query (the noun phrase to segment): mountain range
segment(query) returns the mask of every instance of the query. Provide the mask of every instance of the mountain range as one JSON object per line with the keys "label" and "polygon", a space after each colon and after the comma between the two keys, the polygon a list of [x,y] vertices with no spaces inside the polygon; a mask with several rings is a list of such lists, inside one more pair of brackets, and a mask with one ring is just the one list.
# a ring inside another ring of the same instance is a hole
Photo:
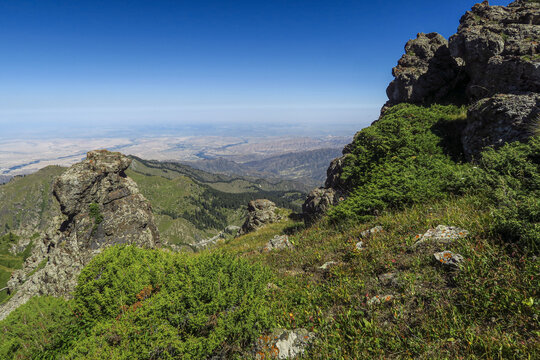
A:
{"label": "mountain range", "polygon": [[[484,0],[462,16],[457,32],[448,40],[436,33],[420,33],[406,44],[387,90],[388,102],[382,107],[380,117],[368,127],[360,130],[329,165],[323,185],[304,195],[305,185],[297,181],[310,173],[298,154],[244,165],[244,158],[210,161],[198,166],[223,172],[251,171],[292,176],[298,168],[299,179],[261,179],[248,175],[212,173],[180,163],[145,160],[105,150],[90,151],[84,159],[68,168],[50,167],[0,186],[0,291],[4,291],[0,306],[0,357],[8,359],[33,358],[74,359],[375,359],[534,359],[539,357],[540,143],[540,1],[517,0],[506,6],[492,6]],[[230,236],[222,236],[196,254],[190,244],[227,226]]]}

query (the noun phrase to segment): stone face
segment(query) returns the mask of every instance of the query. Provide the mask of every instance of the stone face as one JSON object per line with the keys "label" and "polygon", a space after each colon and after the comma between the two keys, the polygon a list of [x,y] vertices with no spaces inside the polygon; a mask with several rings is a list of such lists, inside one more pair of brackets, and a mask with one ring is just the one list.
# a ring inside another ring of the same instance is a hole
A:
{"label": "stone face", "polygon": [[404,102],[420,104],[429,103],[465,102],[469,103],[500,93],[540,92],[540,2],[516,1],[507,6],[492,6],[486,1],[476,5],[461,18],[457,33],[447,41],[441,35],[434,33],[425,34],[421,33],[414,39],[407,42],[404,54],[393,71],[394,79],[388,87],[387,92],[389,100],[385,107]]}
{"label": "stone face", "polygon": [[257,340],[255,354],[255,358],[259,360],[266,359],[292,359],[304,353],[307,346],[312,342],[315,337],[314,333],[302,328],[292,330],[280,329],[275,330],[269,335],[263,335]]}
{"label": "stone face", "polygon": [[[14,273],[9,283],[9,291],[16,294],[8,302],[0,307],[0,319],[35,295],[48,295],[69,297],[75,286],[78,274],[91,259],[105,248],[117,244],[129,244],[149,248],[159,247],[159,236],[149,203],[139,192],[135,182],[128,178],[124,172],[130,164],[130,159],[119,153],[100,150],[89,152],[86,159],[80,163],[74,165],[57,178],[53,186],[53,193],[59,203],[63,216],[55,219],[42,238],[36,241],[31,255],[24,264],[24,268]],[[37,268],[40,264],[44,265],[41,269]],[[33,269],[37,271],[29,276]]]}
{"label": "stone face", "polygon": [[428,243],[447,244],[453,241],[458,239],[467,237],[469,233],[467,230],[456,227],[444,225],[439,225],[435,228],[426,231],[423,235],[417,235],[416,238],[417,240],[413,246],[415,248]]}
{"label": "stone face", "polygon": [[397,66],[393,68],[392,73],[395,78],[386,89],[390,105],[406,102],[411,103],[428,103],[445,99],[462,81],[461,68],[458,63],[450,54],[448,47],[448,41],[438,33],[419,33],[416,39],[409,40],[405,46],[405,53],[398,62]]}
{"label": "stone face", "polygon": [[467,125],[462,134],[462,140],[463,148],[467,158],[472,159],[478,156],[485,147],[490,146],[497,148],[509,142],[518,141],[525,141],[539,129],[540,125],[540,94],[532,93],[520,95],[503,94],[481,100],[469,108],[468,114]]}
{"label": "stone face", "polygon": [[267,243],[263,249],[263,251],[269,251],[285,249],[291,249],[295,246],[289,241],[289,239],[287,235],[276,235]]}
{"label": "stone face", "polygon": [[464,260],[463,256],[459,254],[446,250],[446,251],[439,252],[434,254],[434,257],[437,262],[438,263],[449,269],[452,269],[459,268],[459,266]]}
{"label": "stone face", "polygon": [[249,202],[247,210],[248,210],[248,215],[246,220],[239,231],[239,235],[246,234],[259,228],[267,224],[279,221],[281,219],[279,215],[275,214],[277,209],[275,205],[272,201],[265,199],[258,199]]}
{"label": "stone face", "polygon": [[389,294],[390,295],[377,295],[371,298],[367,301],[367,305],[371,306],[383,303],[388,303],[394,300],[394,296]]}
{"label": "stone face", "polygon": [[327,170],[327,178],[325,182],[325,188],[339,189],[347,186],[340,178],[344,162],[347,155],[345,154],[344,156],[334,159],[330,164]]}
{"label": "stone face", "polygon": [[361,232],[361,234],[360,234],[362,238],[366,238],[374,235],[383,231],[383,228],[380,226],[376,226],[372,228]]}
{"label": "stone face", "polygon": [[335,190],[331,188],[316,188],[310,192],[302,207],[305,222],[308,224],[311,224],[315,222],[332,206],[338,204],[338,196]]}

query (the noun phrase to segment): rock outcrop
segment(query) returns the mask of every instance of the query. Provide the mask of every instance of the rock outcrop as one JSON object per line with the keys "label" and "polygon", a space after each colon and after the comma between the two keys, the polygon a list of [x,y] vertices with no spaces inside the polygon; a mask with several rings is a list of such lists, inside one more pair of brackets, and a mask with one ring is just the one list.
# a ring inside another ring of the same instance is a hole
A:
{"label": "rock outcrop", "polygon": [[134,181],[127,177],[124,172],[130,165],[131,160],[121,154],[101,150],[88,152],[86,160],[74,165],[57,178],[53,187],[53,193],[59,203],[63,216],[55,219],[43,237],[37,241],[31,256],[27,260],[22,270],[14,272],[8,284],[9,291],[15,295],[5,304],[0,307],[0,320],[34,295],[48,295],[69,297],[76,284],[78,275],[84,266],[97,254],[107,247],[117,244],[130,244],[142,247],[151,248],[159,246],[159,235],[154,220],[149,202],[140,194]]}
{"label": "rock outcrop", "polygon": [[[540,76],[540,3],[536,1],[517,0],[506,6],[490,6],[487,1],[477,4],[461,18],[457,33],[448,40],[436,33],[420,34],[405,44],[405,53],[393,70],[394,79],[387,88],[388,101],[380,111],[383,116],[388,107],[404,102],[422,105],[434,103],[470,105],[466,126],[460,130],[464,154],[467,159],[475,160],[483,149],[490,146],[495,148],[505,143],[516,141],[524,141],[537,132],[540,122],[539,108]],[[343,167],[354,146],[354,141],[343,149],[343,156],[332,161],[328,169],[324,188],[315,189],[310,193],[303,206],[304,217],[307,224],[311,224],[342,198],[346,197],[350,187],[341,177]]]}
{"label": "rock outcrop", "polygon": [[487,1],[477,4],[461,18],[457,33],[450,38],[449,43],[450,54],[455,58],[463,60],[465,71],[469,78],[467,86],[467,95],[471,101],[501,93],[536,92],[540,91],[540,3],[530,1],[518,0],[507,6],[490,6]]}
{"label": "rock outcrop", "polygon": [[443,266],[448,269],[459,269],[459,266],[463,263],[464,259],[462,255],[446,250],[444,251],[433,254],[435,260],[437,264],[441,264]]}
{"label": "rock outcrop", "polygon": [[399,61],[397,66],[393,68],[392,73],[395,78],[386,89],[389,100],[387,107],[403,102],[414,103],[424,103],[445,101],[453,93],[463,86],[464,77],[461,66],[462,62],[457,60],[451,56],[447,40],[438,33],[419,33],[416,39],[409,40],[405,46],[405,53]]}
{"label": "rock outcrop", "polygon": [[293,244],[289,241],[289,239],[287,235],[276,235],[271,239],[269,241],[262,250],[263,251],[270,251],[286,249],[290,249],[294,248]]}
{"label": "rock outcrop", "polygon": [[508,94],[501,94],[480,100],[470,107],[468,111],[467,125],[462,133],[462,142],[464,152],[467,158],[471,160],[475,158],[485,147],[490,146],[496,148],[506,143],[516,141],[525,141],[534,134],[538,132],[540,125],[540,94],[534,93],[520,95]]}
{"label": "rock outcrop", "polygon": [[336,191],[332,188],[316,188],[310,192],[303,205],[302,204],[302,209],[305,223],[309,225],[314,223],[332,206],[336,205],[338,202]]}
{"label": "rock outcrop", "polygon": [[432,244],[450,244],[456,240],[464,238],[469,235],[469,231],[467,230],[452,226],[442,225],[436,226],[438,227],[427,230],[424,234],[420,234],[415,237],[416,241],[413,245],[413,248],[417,248],[423,245]]}
{"label": "rock outcrop", "polygon": [[265,199],[258,199],[249,202],[247,209],[248,211],[248,215],[238,234],[241,235],[246,234],[259,228],[263,226],[280,220],[280,216],[276,212],[277,209],[275,203],[269,200]]}
{"label": "rock outcrop", "polygon": [[388,106],[404,102],[420,104],[436,102],[441,103],[449,102],[454,103],[460,98],[460,93],[465,91],[467,97],[462,99],[469,103],[501,93],[540,92],[540,3],[523,0],[517,0],[507,6],[490,6],[487,1],[477,4],[461,18],[457,33],[447,41],[438,33],[418,34],[416,39],[410,40],[405,47],[405,53],[393,70],[394,79],[387,88]]}

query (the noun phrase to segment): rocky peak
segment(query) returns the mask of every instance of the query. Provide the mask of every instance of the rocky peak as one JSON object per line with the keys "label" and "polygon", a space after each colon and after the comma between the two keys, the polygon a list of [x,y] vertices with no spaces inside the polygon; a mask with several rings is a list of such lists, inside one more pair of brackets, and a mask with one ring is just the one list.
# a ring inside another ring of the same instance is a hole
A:
{"label": "rocky peak", "polygon": [[68,216],[72,216],[78,213],[85,211],[90,203],[95,203],[106,204],[114,200],[132,193],[137,192],[133,182],[127,178],[124,172],[131,164],[131,160],[119,153],[109,152],[105,150],[97,150],[88,152],[86,160],[76,164],[70,168],[61,176],[56,179],[53,188],[53,192],[60,204],[63,213]]}
{"label": "rocky peak", "polygon": [[[405,52],[392,71],[394,79],[387,88],[388,101],[381,110],[382,115],[391,106],[401,103],[426,104],[437,103],[446,104],[469,105],[467,121],[464,127],[460,129],[464,155],[469,160],[474,161],[485,147],[490,146],[496,148],[508,142],[525,141],[536,132],[540,125],[540,1],[517,0],[506,6],[490,6],[488,1],[476,4],[461,17],[457,33],[448,40],[436,33],[420,33],[405,44]],[[351,143],[344,148],[342,157],[335,159],[328,168],[325,187],[313,190],[303,205],[304,216],[307,223],[313,222],[330,207],[346,196],[350,186],[341,179],[342,168],[353,147]]]}
{"label": "rocky peak", "polygon": [[393,68],[392,73],[395,78],[387,88],[387,94],[389,98],[388,106],[394,105],[401,102],[422,103],[440,101],[448,96],[463,80],[459,63],[451,56],[448,46],[448,41],[438,33],[419,33],[416,38],[408,41],[405,46],[405,53],[398,62],[397,66]]}
{"label": "rocky peak", "polygon": [[388,106],[404,102],[423,104],[435,102],[444,103],[470,103],[497,93],[536,92],[540,91],[540,3],[519,0],[507,6],[490,6],[487,1],[477,4],[461,18],[457,33],[447,41],[438,33],[418,34],[416,39],[408,41],[405,47],[405,53],[393,70],[394,79],[386,90],[389,98]]}
{"label": "rocky peak", "polygon": [[159,235],[154,220],[149,202],[139,193],[136,183],[125,175],[124,171],[129,167],[131,160],[120,153],[99,150],[89,152],[85,160],[72,166],[56,179],[53,186],[53,194],[59,203],[63,216],[58,217],[37,243],[22,270],[14,272],[8,284],[9,291],[15,294],[8,302],[0,307],[0,319],[35,295],[69,296],[76,284],[78,275],[82,269],[92,258],[106,247],[118,244],[130,244],[142,247],[151,248],[159,246]]}
{"label": "rocky peak", "polygon": [[534,92],[540,92],[540,3],[525,1],[516,1],[507,6],[491,6],[485,1],[476,5],[461,18],[457,33],[450,38],[449,47],[452,57],[463,61],[465,71],[470,79],[466,89],[470,102],[499,93]]}

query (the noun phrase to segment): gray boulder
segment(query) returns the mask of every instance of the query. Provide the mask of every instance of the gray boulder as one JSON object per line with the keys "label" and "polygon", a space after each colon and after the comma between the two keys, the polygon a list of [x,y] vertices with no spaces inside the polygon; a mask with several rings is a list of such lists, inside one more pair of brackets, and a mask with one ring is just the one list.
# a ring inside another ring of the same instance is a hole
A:
{"label": "gray boulder", "polygon": [[281,218],[276,212],[277,209],[275,204],[271,201],[266,199],[258,199],[249,202],[247,209],[248,211],[248,215],[238,234],[241,235],[246,234],[260,228],[265,225],[279,221]]}
{"label": "gray boulder", "polygon": [[443,225],[439,225],[435,228],[429,229],[422,235],[417,235],[415,245],[414,243],[413,248],[416,248],[424,244],[448,244],[458,239],[467,237],[469,233],[467,230],[452,226]]}
{"label": "gray boulder", "polygon": [[367,238],[372,236],[383,231],[383,230],[382,226],[376,226],[374,227],[369,229],[361,232],[360,236],[363,238]]}
{"label": "gray boulder", "polygon": [[464,260],[463,256],[459,254],[446,250],[446,251],[439,252],[434,254],[434,258],[437,263],[442,265],[443,266],[448,269],[457,269]]}
{"label": "gray boulder", "polygon": [[339,200],[337,192],[332,188],[316,188],[309,193],[307,198],[302,206],[303,213],[306,224],[312,224],[321,218],[327,211],[331,207],[337,204]]}
{"label": "gray boulder", "polygon": [[295,246],[289,241],[289,239],[287,235],[276,235],[267,243],[263,249],[263,251],[269,251],[287,249],[291,249]]}

